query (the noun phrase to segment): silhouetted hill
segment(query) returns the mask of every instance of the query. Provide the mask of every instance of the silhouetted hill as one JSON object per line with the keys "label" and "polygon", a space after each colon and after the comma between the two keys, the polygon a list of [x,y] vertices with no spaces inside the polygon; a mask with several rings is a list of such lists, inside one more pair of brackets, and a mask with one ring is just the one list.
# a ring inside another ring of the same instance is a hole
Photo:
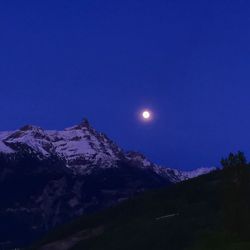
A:
{"label": "silhouetted hill", "polygon": [[53,232],[39,244],[44,247],[36,247],[33,249],[47,250],[51,249],[90,250],[166,250],[244,250],[250,249],[250,191],[250,173],[248,165],[243,167],[234,167],[221,170],[159,190],[148,192],[138,197],[125,202],[104,212],[88,217],[82,217],[75,221]]}

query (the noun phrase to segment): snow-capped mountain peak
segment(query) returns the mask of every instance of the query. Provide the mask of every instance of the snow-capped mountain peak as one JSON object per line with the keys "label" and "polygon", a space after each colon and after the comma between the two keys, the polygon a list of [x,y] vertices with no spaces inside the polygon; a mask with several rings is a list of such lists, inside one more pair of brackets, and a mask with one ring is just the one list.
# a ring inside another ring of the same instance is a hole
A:
{"label": "snow-capped mountain peak", "polygon": [[89,122],[87,118],[83,118],[83,120],[78,124],[71,127],[64,129],[67,130],[80,130],[84,129],[88,130],[93,129]]}
{"label": "snow-capped mountain peak", "polygon": [[0,152],[6,154],[14,154],[24,150],[39,155],[39,158],[47,158],[53,155],[55,155],[66,161],[68,167],[80,170],[95,166],[106,167],[115,166],[117,161],[121,158],[122,150],[104,134],[96,131],[85,118],[81,123],[60,131],[52,130],[45,130],[39,127],[31,125],[27,125],[15,131],[9,132],[0,132]]}
{"label": "snow-capped mountain peak", "polygon": [[103,134],[98,132],[93,128],[90,125],[87,120],[85,120],[78,125],[68,128],[62,131],[50,131],[46,132],[50,135],[52,141],[55,148],[56,153],[60,156],[66,159],[67,163],[72,166],[72,165],[76,165],[80,166],[92,164],[93,165],[97,165],[97,164],[106,166],[112,164],[117,160],[118,160],[121,149]]}
{"label": "snow-capped mountain peak", "polygon": [[35,152],[40,154],[44,156],[44,157],[48,157],[51,153],[53,149],[53,144],[51,143],[51,139],[47,134],[42,128],[35,126],[27,125],[13,132],[5,133],[6,132],[1,133],[2,137],[1,135],[2,140],[1,144],[4,144],[8,149],[9,147],[9,153],[14,153],[18,151],[23,147],[27,147],[34,151]]}
{"label": "snow-capped mountain peak", "polygon": [[40,159],[55,156],[65,161],[67,167],[71,168],[75,173],[83,175],[91,173],[94,170],[100,168],[113,168],[118,166],[121,161],[129,162],[130,165],[142,169],[150,170],[156,174],[168,179],[173,182],[177,182],[198,176],[202,174],[210,172],[214,168],[202,168],[192,171],[181,171],[174,169],[162,167],[153,163],[142,154],[134,151],[125,152],[104,134],[97,131],[91,126],[87,119],[83,119],[81,123],[60,131],[52,130],[45,130],[37,126],[27,125],[15,131],[4,132],[0,132],[0,153],[7,154],[15,154],[24,151],[30,153],[37,154]]}

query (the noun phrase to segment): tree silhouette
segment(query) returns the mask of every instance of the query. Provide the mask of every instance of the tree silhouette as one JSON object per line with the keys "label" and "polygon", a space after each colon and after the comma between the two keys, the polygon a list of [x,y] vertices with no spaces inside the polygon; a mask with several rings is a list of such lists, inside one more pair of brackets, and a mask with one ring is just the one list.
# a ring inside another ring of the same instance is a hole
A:
{"label": "tree silhouette", "polygon": [[239,151],[236,154],[230,153],[228,157],[221,160],[221,165],[222,163],[223,168],[238,167],[245,166],[247,165],[247,161],[245,156],[243,152]]}
{"label": "tree silhouette", "polygon": [[224,221],[225,229],[234,233],[241,237],[244,237],[249,234],[250,226],[250,176],[249,165],[243,152],[238,151],[236,154],[230,153],[228,157],[221,160],[221,165],[222,163],[224,173],[223,190],[223,195],[222,200],[224,205],[223,207]]}

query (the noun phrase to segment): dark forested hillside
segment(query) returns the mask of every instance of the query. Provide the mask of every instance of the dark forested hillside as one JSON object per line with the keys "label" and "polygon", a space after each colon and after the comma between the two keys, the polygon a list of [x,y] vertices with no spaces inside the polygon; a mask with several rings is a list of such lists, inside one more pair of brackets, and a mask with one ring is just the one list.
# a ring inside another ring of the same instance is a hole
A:
{"label": "dark forested hillside", "polygon": [[234,250],[250,249],[250,174],[249,165],[242,159],[240,154],[232,155],[223,161],[223,169],[164,189],[149,192],[137,198],[132,199],[116,207],[90,217],[83,217],[53,232],[37,246],[33,249],[49,250],[47,249],[98,250],[136,250],[140,249],[147,250],[179,250],[183,249],[188,250]]}

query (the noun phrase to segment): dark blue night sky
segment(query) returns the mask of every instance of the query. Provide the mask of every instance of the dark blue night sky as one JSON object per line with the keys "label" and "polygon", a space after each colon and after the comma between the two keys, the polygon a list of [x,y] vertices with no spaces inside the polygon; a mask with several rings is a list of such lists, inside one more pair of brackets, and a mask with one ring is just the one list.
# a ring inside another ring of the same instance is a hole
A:
{"label": "dark blue night sky", "polygon": [[[250,157],[250,1],[208,0],[210,1],[162,0],[128,0],[124,1],[114,0],[99,1],[95,0],[68,1],[62,0],[23,1],[1,0],[0,5],[0,103],[1,118],[0,130],[12,130],[29,123],[38,125],[48,129],[61,129],[79,122],[83,117],[87,117],[95,128],[104,132],[125,149],[131,149],[143,152],[153,161],[172,167],[187,169],[203,166],[218,165],[220,158],[230,151],[243,150]],[[135,116],[144,106],[153,109],[156,118],[150,123],[143,123]]]}

